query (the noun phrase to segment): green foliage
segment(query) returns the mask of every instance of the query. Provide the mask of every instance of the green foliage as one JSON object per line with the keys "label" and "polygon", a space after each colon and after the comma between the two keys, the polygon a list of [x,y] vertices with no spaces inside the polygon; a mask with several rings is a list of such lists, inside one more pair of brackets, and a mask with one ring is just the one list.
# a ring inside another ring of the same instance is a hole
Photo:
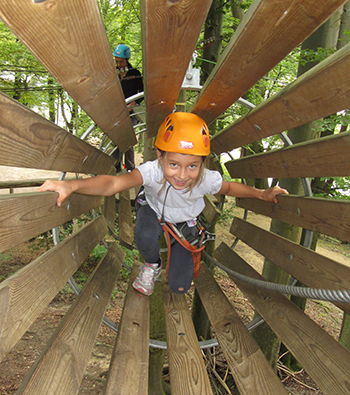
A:
{"label": "green foliage", "polygon": [[350,117],[349,110],[345,110],[336,114],[331,115],[319,121],[319,127],[322,133],[327,132],[331,132],[331,135],[332,134],[339,131],[342,126],[345,130],[348,129],[350,122]]}
{"label": "green foliage", "polygon": [[335,50],[331,48],[325,48],[319,47],[316,51],[312,49],[305,49],[300,51],[299,61],[301,65],[305,66],[304,65],[311,62],[312,63],[318,63],[322,61],[335,52]]}
{"label": "green foliage", "polygon": [[100,261],[104,255],[107,251],[107,249],[103,244],[99,244],[93,249],[92,254],[93,257],[96,262]]}

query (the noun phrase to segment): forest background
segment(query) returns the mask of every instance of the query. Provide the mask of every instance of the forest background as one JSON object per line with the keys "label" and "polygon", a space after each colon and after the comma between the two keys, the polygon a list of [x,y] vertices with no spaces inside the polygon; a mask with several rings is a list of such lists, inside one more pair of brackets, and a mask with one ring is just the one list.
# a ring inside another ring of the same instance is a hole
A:
{"label": "forest background", "polygon": [[[0,91],[79,137],[94,123],[84,112],[3,23],[0,23]],[[254,106],[268,99],[296,79],[302,74],[348,43],[350,32],[350,0],[340,9],[321,27],[287,56],[243,96]],[[253,0],[214,0],[198,41],[193,67],[200,69],[202,86],[205,82]],[[124,43],[130,46],[132,54],[130,61],[132,65],[142,71],[141,17],[139,0],[98,0],[98,2],[112,53],[117,44]],[[290,139],[295,143],[348,131],[350,122],[349,109],[287,132]],[[350,178],[346,177],[309,179],[313,195],[329,199],[350,199],[349,192]],[[211,134],[214,135],[249,111],[245,106],[235,103],[222,114],[210,127]],[[270,362],[274,366],[280,351],[275,353],[277,340],[273,334],[267,335],[268,329],[262,325],[256,331],[254,335]],[[283,147],[284,143],[280,136],[274,136],[241,148],[238,154],[244,156],[269,151]],[[272,220],[271,230],[303,245],[304,231],[295,227],[284,228],[283,224]],[[264,266],[263,274],[268,281],[286,283],[288,279],[285,273],[278,270],[267,261]],[[303,183],[299,180],[281,180],[280,185],[287,188],[293,194],[303,194]],[[189,110],[198,93],[194,91],[181,92],[181,103],[187,102],[180,110]],[[350,333],[345,331],[349,326],[349,318],[345,314],[343,323],[342,342],[350,350]],[[264,188],[270,183],[276,183],[280,180],[245,180],[251,185]],[[103,133],[97,128],[91,136],[90,143],[99,142]],[[315,249],[318,235],[315,233],[310,247]],[[305,300],[294,300],[303,309]],[[140,138],[140,147],[142,151],[142,138]],[[231,152],[225,157],[230,159]]]}

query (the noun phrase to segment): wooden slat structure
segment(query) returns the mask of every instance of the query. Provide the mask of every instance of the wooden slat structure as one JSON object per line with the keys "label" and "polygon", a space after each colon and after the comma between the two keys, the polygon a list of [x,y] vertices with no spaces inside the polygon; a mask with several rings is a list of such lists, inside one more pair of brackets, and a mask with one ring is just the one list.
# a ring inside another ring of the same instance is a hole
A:
{"label": "wooden slat structure", "polygon": [[176,103],[186,71],[190,61],[211,2],[210,0],[187,0],[177,1],[150,0],[141,2],[143,38],[143,62],[145,94],[147,96],[146,107],[147,133],[149,137],[155,136],[159,126],[163,119],[172,112]]}
{"label": "wooden slat structure", "polygon": [[77,393],[79,389],[101,322],[112,292],[123,258],[123,251],[114,243],[86,283],[80,297],[67,313],[41,355],[34,364],[17,392],[19,394],[37,395],[47,393]]}
{"label": "wooden slat structure", "polygon": [[73,3],[68,0],[64,0],[54,4],[50,2],[20,1],[1,1],[0,17],[31,51],[38,59],[85,111],[122,150],[126,150],[136,142],[131,122],[112,57],[101,16],[96,1],[92,0],[78,0]]}
{"label": "wooden slat structure", "polygon": [[207,123],[211,123],[215,119],[246,92],[291,51],[323,23],[328,17],[333,12],[343,4],[343,0],[329,1],[325,0],[303,1],[288,0],[282,1],[260,0],[253,3],[244,17],[203,88],[194,105],[192,111],[203,118]]}
{"label": "wooden slat structure", "polygon": [[[119,195],[119,211],[115,210],[115,197],[70,196],[59,209],[56,205],[57,192],[0,195],[0,253],[93,210],[93,220],[42,255],[0,283],[0,362],[6,356],[93,250],[109,232],[115,232],[115,215],[119,215],[120,243],[132,249],[132,215],[129,191]],[[136,140],[108,43],[97,2],[93,0],[59,1],[1,0],[0,17],[111,140],[123,151],[135,144]],[[346,0],[254,0],[191,109],[210,124],[339,8]],[[162,119],[173,111],[187,69],[212,2],[208,0],[141,0],[141,18],[147,135],[153,137]],[[99,328],[125,254],[115,243],[109,243],[107,253],[23,381],[17,393],[30,394],[77,394]],[[349,83],[350,48],[348,44],[216,135],[212,140],[212,151],[218,155],[350,107]],[[115,160],[0,92],[0,165],[84,174],[113,174]],[[350,353],[318,326],[282,294],[254,286],[232,277],[256,310],[326,395],[349,395]],[[262,352],[207,268],[202,266],[200,275],[194,282],[240,394],[286,394],[284,386],[270,367]],[[350,176],[349,132],[242,159],[229,161],[227,167],[231,177],[244,178]],[[149,298],[136,292],[131,285],[140,265],[136,261],[131,275],[119,329],[104,389],[105,394],[148,394],[150,304]],[[242,220],[235,218],[230,232],[308,287],[340,290],[350,290],[350,268]],[[213,394],[185,296],[172,294],[163,273],[163,296],[171,390],[173,394]],[[284,222],[350,242],[350,203],[302,196],[281,195],[276,204],[250,199],[237,199],[237,206]],[[254,279],[264,279],[225,244],[220,244],[213,256],[228,268]],[[207,197],[204,214],[208,221],[215,223],[220,214],[212,197]],[[336,303],[345,312],[350,314],[350,303]],[[6,181],[6,188],[16,188],[19,183]]]}
{"label": "wooden slat structure", "polygon": [[148,391],[148,371],[149,349],[148,345],[149,339],[149,327],[150,303],[149,298],[139,293],[133,289],[131,285],[139,271],[139,265],[135,264],[131,276],[123,310],[123,315],[111,361],[105,391],[105,395],[111,395],[116,393],[116,388],[118,388],[118,393],[128,395],[128,394],[147,395]]}
{"label": "wooden slat structure", "polygon": [[185,295],[173,294],[163,275],[163,295],[169,358],[169,366],[172,394],[176,395],[187,394],[209,395],[213,393],[212,391],[198,343],[194,327],[188,307],[186,302]]}

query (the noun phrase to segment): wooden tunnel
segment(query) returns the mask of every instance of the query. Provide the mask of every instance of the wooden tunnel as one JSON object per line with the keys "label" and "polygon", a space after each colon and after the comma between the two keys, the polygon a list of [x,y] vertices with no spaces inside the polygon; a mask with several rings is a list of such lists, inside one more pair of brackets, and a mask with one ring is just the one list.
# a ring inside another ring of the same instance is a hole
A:
{"label": "wooden tunnel", "polygon": [[[1,0],[0,17],[110,139],[123,150],[135,144],[136,138],[125,103],[97,3],[93,0],[57,1]],[[114,197],[108,198],[73,195],[58,209],[55,192],[0,195],[0,253],[93,209],[102,206],[104,213],[22,269],[0,283],[0,361],[14,347],[41,312],[62,288],[94,248],[114,227]],[[195,102],[192,111],[211,123],[344,4],[345,0],[254,0]],[[211,0],[142,0],[143,73],[148,137],[155,136],[159,124],[174,108],[189,63],[210,6]],[[61,322],[55,334],[28,373],[17,394],[77,394],[125,253],[113,242],[81,294]],[[348,108],[350,104],[350,43],[212,138],[212,152],[220,154]],[[4,95],[0,93],[0,165],[88,174],[109,174],[114,166],[112,158]],[[326,395],[350,394],[350,353],[318,326],[282,294],[252,286],[240,280],[234,280],[259,313]],[[206,267],[202,264],[201,273],[195,284],[240,393],[250,395],[288,394],[248,331]],[[350,176],[350,134],[347,132],[267,153],[231,161],[226,165],[231,175],[238,178]],[[231,230],[234,235],[306,285],[317,288],[350,290],[350,269],[336,262],[242,220],[235,218]],[[129,287],[104,394],[147,394],[149,339],[149,299]],[[163,293],[172,394],[212,394],[197,338],[184,296],[173,295],[164,281]],[[290,195],[280,197],[278,205],[247,199],[239,199],[240,207],[301,227],[350,242],[350,203]],[[215,258],[234,270],[253,278],[262,277],[226,245],[220,244],[215,251]],[[338,306],[350,315],[350,304],[343,303]]]}

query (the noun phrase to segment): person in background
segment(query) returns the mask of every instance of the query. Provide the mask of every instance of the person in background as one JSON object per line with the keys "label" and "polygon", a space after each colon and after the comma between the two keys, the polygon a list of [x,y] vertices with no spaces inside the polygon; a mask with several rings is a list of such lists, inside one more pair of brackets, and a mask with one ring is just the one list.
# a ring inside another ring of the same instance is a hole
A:
{"label": "person in background", "polygon": [[[130,47],[124,44],[119,44],[114,50],[113,54],[121,85],[125,99],[126,99],[138,93],[143,92],[143,82],[141,74],[136,68],[133,68],[129,61],[131,54]],[[131,171],[135,168],[134,151],[133,147],[125,152],[125,167],[127,171]],[[116,165],[115,165],[117,172],[121,172],[120,153],[119,147],[111,154],[117,161]],[[143,101],[143,97],[128,104],[130,116],[133,112],[133,107]],[[136,117],[131,117],[133,125],[134,127],[137,123]]]}

